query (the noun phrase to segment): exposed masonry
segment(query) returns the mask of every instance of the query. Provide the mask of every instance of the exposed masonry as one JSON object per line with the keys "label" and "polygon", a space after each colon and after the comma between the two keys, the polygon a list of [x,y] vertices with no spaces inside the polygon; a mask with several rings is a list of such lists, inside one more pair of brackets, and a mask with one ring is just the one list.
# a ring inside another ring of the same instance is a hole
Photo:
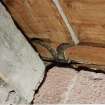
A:
{"label": "exposed masonry", "polygon": [[[70,35],[71,35],[73,40],[75,44],[78,44],[79,42],[79,40],[72,28],[67,19],[67,18],[64,13],[60,5],[58,0],[53,0],[53,1],[56,5],[56,6],[58,9],[64,21],[67,26],[68,30],[69,28]],[[76,83],[77,78],[78,80],[78,75],[76,75],[73,79],[72,83],[73,82],[72,86],[69,86],[67,92],[65,93],[66,97],[64,98],[63,103],[67,103],[66,102],[68,99],[69,92],[72,90]],[[87,71],[89,71],[99,73],[103,73],[104,74],[101,70],[97,70],[99,71],[93,69],[87,68],[84,69]],[[48,76],[46,75],[45,75],[43,79],[44,83],[45,82],[45,78]],[[80,69],[81,68],[76,68],[78,69],[75,68],[78,72]],[[47,72],[44,74],[47,74],[48,71],[47,69]],[[40,88],[41,87],[37,88],[40,89]],[[72,68],[72,67],[71,66],[71,68]],[[84,67],[83,66],[83,68],[84,68]],[[43,86],[43,83],[42,84]]]}
{"label": "exposed masonry", "polygon": [[72,86],[71,84],[69,85],[65,94],[65,97],[63,101],[63,104],[67,104],[66,103],[69,99],[70,92],[71,92],[75,85],[77,81],[78,77],[78,73],[77,73],[72,80]]}
{"label": "exposed masonry", "polygon": [[79,40],[77,36],[69,22],[61,6],[59,2],[59,0],[53,0],[53,1],[57,8],[59,12],[63,19],[63,20],[67,27],[69,32],[72,39],[76,45],[79,43]]}
{"label": "exposed masonry", "polygon": [[[26,100],[27,103],[29,103],[32,101],[34,93],[34,91],[39,85],[43,78],[44,73],[45,69],[45,65],[44,64],[40,58],[38,54],[30,45],[27,41],[26,39],[20,31],[15,25],[11,17],[6,9],[2,4],[0,1],[0,76],[12,89],[10,90],[14,90],[19,96],[20,97],[22,97],[22,100]],[[0,94],[0,97],[3,96],[4,96],[3,100],[6,97],[8,97],[8,95],[5,96],[5,91],[8,88],[2,87],[4,88],[0,88],[0,92],[1,92],[2,92],[2,95]],[[14,92],[11,93],[13,94],[9,94],[10,97],[13,96],[14,98]],[[10,100],[10,98],[7,98],[6,100]],[[2,91],[3,90],[4,90],[3,93]],[[2,100],[1,100],[2,102],[4,101]],[[16,96],[17,98],[17,95]]]}

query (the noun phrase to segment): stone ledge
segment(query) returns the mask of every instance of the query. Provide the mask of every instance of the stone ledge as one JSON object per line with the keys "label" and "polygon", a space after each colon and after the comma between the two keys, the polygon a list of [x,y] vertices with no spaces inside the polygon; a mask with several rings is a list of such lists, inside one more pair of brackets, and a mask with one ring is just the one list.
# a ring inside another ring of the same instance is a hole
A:
{"label": "stone ledge", "polygon": [[92,104],[90,103],[96,104],[101,103],[105,103],[105,74],[100,73],[96,73],[82,70],[79,72],[78,72],[73,69],[69,68],[65,68],[53,67],[54,68],[50,69],[47,75],[46,80],[40,89],[38,94],[36,94],[34,103],[37,104],[57,104],[57,103],[61,104],[65,103],[66,104],[76,104],[78,103],[83,104]]}

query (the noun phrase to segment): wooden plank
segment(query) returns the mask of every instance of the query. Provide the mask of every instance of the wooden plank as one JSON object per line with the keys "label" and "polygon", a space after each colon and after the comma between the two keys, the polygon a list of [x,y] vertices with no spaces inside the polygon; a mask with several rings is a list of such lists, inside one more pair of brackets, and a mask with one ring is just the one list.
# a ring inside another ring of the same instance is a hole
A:
{"label": "wooden plank", "polygon": [[68,31],[66,28],[66,26],[63,21],[55,6],[52,2],[52,0],[5,0],[4,2],[8,8],[10,10],[11,14],[20,26],[24,31],[29,38],[43,38],[51,40],[54,43],[66,43],[64,42],[72,43],[72,41]]}
{"label": "wooden plank", "polygon": [[[62,43],[68,43],[73,44],[73,42],[67,28],[62,19],[62,18],[59,13],[56,7],[53,3],[52,0],[19,0],[5,0],[4,2],[5,4],[8,8],[11,14],[15,20],[28,37],[29,38],[37,38],[47,40],[49,41],[48,45],[54,49],[55,49]],[[48,50],[44,47],[34,43],[34,45],[42,57],[46,57],[46,56],[50,58],[51,56],[51,55]]]}
{"label": "wooden plank", "polygon": [[[105,67],[105,59],[104,55],[105,49],[101,47],[105,47],[105,32],[104,27],[105,21],[105,15],[103,11],[105,5],[104,0],[98,0],[94,1],[88,0],[60,0],[60,3],[64,10],[70,22],[77,33],[78,33],[81,44],[87,46],[75,46],[70,48],[65,51],[65,54],[66,58],[87,64],[100,65],[104,65]],[[72,42],[70,38],[67,33],[68,33],[64,24],[55,6],[53,5],[51,0],[36,0],[38,1],[33,0],[21,1],[15,0],[13,1],[9,0],[5,0],[5,3],[8,7],[12,15],[22,28],[29,38],[44,38],[44,39],[49,41],[49,44],[51,41],[51,47],[52,45],[54,49],[55,48],[60,44],[66,42]],[[38,46],[37,47],[37,48],[42,56],[45,57],[51,58],[51,56],[47,51],[47,50]],[[94,46],[99,46],[97,47],[92,47]]]}
{"label": "wooden plank", "polygon": [[77,33],[79,37],[81,43],[86,45],[90,44],[91,45],[95,44],[93,45],[105,47],[105,12],[104,14],[105,8],[105,0],[60,0],[60,3],[62,7],[65,12],[66,16],[68,17],[69,21],[70,22]]}
{"label": "wooden plank", "polygon": [[73,60],[79,63],[89,64],[93,65],[91,64],[96,65],[100,65],[105,67],[105,48],[96,47],[88,46],[73,46],[75,47],[68,48],[65,52],[66,59],[67,58]]}

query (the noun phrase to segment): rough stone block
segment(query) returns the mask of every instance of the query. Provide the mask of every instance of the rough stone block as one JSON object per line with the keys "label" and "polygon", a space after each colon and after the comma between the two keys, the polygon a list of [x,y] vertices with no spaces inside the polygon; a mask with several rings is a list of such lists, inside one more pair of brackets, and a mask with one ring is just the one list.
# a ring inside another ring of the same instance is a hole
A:
{"label": "rough stone block", "polygon": [[41,104],[45,103],[50,104],[57,104],[55,103],[64,104],[105,104],[105,74],[101,73],[97,73],[88,71],[82,70],[79,72],[77,72],[73,69],[69,68],[65,68],[53,67],[54,68],[50,69],[48,73],[45,81],[41,88],[40,87],[39,92],[35,97],[35,104]]}
{"label": "rough stone block", "polygon": [[47,104],[45,103],[50,104],[61,103],[61,102],[64,98],[67,93],[68,87],[70,87],[71,86],[72,88],[72,82],[76,74],[76,71],[72,69],[66,68],[67,69],[63,68],[53,67],[52,70],[51,68],[47,74],[47,76],[45,81],[41,88],[39,90],[38,94],[35,95],[35,99],[34,103],[37,104]]}
{"label": "rough stone block", "polygon": [[45,68],[44,64],[43,63],[36,52],[33,49],[26,40],[24,36],[22,34],[16,27],[13,22],[11,17],[7,11],[6,10],[0,2],[0,75],[3,80],[12,87],[13,87],[13,90],[17,90],[16,91],[19,95],[23,97],[29,102],[32,100],[35,88],[36,90],[37,88],[41,81],[42,81]]}
{"label": "rough stone block", "polygon": [[75,85],[71,91],[69,92],[68,101],[67,99],[66,103],[77,104],[77,103],[80,104],[105,104],[105,74],[99,73],[90,72],[86,71],[82,71],[78,74],[78,78]]}

